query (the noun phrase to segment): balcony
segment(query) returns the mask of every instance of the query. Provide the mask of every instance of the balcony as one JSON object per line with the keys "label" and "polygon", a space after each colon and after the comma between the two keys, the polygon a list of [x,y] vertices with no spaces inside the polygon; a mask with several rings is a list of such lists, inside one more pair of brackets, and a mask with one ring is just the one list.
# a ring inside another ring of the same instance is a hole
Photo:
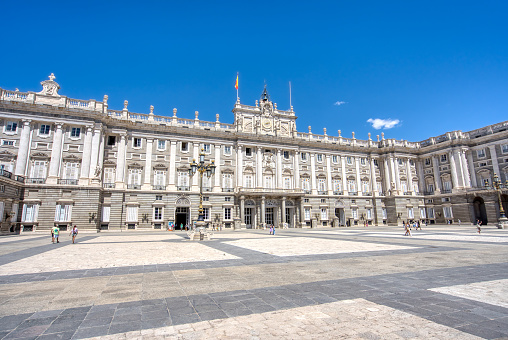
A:
{"label": "balcony", "polygon": [[177,190],[180,191],[190,191],[190,187],[188,186],[177,186]]}
{"label": "balcony", "polygon": [[16,181],[23,183],[25,183],[25,178],[22,176],[16,175],[15,178]]}
{"label": "balcony", "polygon": [[11,172],[1,169],[0,170],[0,176],[2,176],[7,178],[12,179],[13,175]]}
{"label": "balcony", "polygon": [[222,188],[222,192],[233,192],[234,190],[234,188]]}
{"label": "balcony", "polygon": [[46,178],[26,178],[26,183],[33,184],[45,184],[46,180]]}
{"label": "balcony", "polygon": [[312,193],[311,190],[304,190],[304,194],[311,194]]}
{"label": "balcony", "polygon": [[350,191],[352,192],[348,192],[348,195],[352,196],[356,196],[359,194],[355,191]]}
{"label": "balcony", "polygon": [[423,194],[426,195],[434,195],[434,191],[433,190],[431,191],[424,191]]}
{"label": "balcony", "polygon": [[365,191],[367,192],[362,192],[362,196],[370,196],[373,194],[370,192]]}
{"label": "balcony", "polygon": [[284,194],[291,195],[295,196],[302,195],[303,192],[302,189],[296,188],[292,189],[276,188],[239,188],[239,190],[238,190],[240,194],[253,195],[257,194],[260,195],[282,195]]}
{"label": "balcony", "polygon": [[343,195],[343,191],[334,191],[333,194],[336,195]]}
{"label": "balcony", "polygon": [[115,188],[115,183],[103,183],[103,187],[106,188]]}
{"label": "balcony", "polygon": [[320,191],[322,190],[318,191],[318,195],[327,195],[327,191]]}
{"label": "balcony", "polygon": [[153,185],[152,188],[154,190],[166,190],[166,186],[164,185]]}
{"label": "balcony", "polygon": [[57,184],[68,185],[78,185],[78,179],[58,179],[57,182]]}
{"label": "balcony", "polygon": [[412,194],[412,192],[408,191],[406,192],[405,192],[402,194],[411,196]]}
{"label": "balcony", "polygon": [[211,192],[212,190],[212,188],[210,187],[202,187],[202,191],[205,192]]}
{"label": "balcony", "polygon": [[442,192],[440,193],[445,194],[450,194],[452,193],[452,189],[444,189],[440,191]]}
{"label": "balcony", "polygon": [[141,185],[139,184],[128,184],[127,187],[127,189],[133,189],[137,190],[141,189]]}

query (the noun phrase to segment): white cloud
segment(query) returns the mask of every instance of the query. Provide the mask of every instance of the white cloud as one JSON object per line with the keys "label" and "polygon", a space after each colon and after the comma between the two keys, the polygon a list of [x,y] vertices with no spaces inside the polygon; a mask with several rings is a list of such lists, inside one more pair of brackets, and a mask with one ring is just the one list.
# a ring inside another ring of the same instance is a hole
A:
{"label": "white cloud", "polygon": [[380,118],[373,119],[371,118],[366,121],[369,123],[371,123],[373,128],[377,130],[382,129],[389,129],[394,127],[400,123],[400,119],[378,119]]}
{"label": "white cloud", "polygon": [[339,106],[344,104],[347,102],[342,101],[338,101],[334,103],[334,105]]}

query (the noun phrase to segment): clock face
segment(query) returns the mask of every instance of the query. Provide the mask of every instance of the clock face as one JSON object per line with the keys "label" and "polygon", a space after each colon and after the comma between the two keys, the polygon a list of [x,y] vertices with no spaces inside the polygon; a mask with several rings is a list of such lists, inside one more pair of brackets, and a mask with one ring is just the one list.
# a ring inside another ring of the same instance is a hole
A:
{"label": "clock face", "polygon": [[266,129],[270,129],[272,125],[272,121],[268,119],[264,119],[263,122],[263,127]]}

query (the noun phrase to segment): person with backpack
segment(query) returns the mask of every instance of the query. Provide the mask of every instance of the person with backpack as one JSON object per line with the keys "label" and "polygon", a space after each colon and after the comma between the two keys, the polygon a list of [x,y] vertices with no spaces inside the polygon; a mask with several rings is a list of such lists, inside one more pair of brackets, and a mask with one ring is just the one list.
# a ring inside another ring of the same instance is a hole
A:
{"label": "person with backpack", "polygon": [[54,244],[55,239],[58,244],[59,242],[59,230],[58,226],[55,225],[52,229],[53,238],[52,242],[53,241]]}
{"label": "person with backpack", "polygon": [[72,241],[73,245],[75,243],[75,239],[78,233],[78,229],[77,225],[74,225],[74,226],[71,231],[70,235],[72,235]]}

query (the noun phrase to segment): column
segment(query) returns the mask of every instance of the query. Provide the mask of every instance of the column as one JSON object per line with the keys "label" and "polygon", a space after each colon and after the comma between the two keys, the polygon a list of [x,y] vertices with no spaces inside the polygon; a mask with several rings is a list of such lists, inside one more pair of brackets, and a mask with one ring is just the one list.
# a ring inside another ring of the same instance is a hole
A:
{"label": "column", "polygon": [[472,187],[477,187],[476,173],[474,167],[474,163],[471,150],[468,150],[467,153],[467,158],[469,167],[471,182]]}
{"label": "column", "polygon": [[98,161],[101,144],[102,136],[101,131],[102,133],[102,127],[99,126],[94,129],[93,137],[92,140],[92,144],[90,160],[90,168],[88,177],[91,178],[95,178],[96,176],[97,170],[97,166],[102,167],[102,164],[98,165]]}
{"label": "column", "polygon": [[16,162],[15,175],[25,176],[27,162],[28,158],[30,138],[30,128],[31,120],[22,119],[23,127],[21,133],[19,142],[18,153]]}
{"label": "column", "polygon": [[[345,167],[346,159],[344,156],[340,156],[341,168],[342,186],[342,190],[344,195],[347,195],[348,193],[347,181],[346,174],[346,169]],[[304,221],[302,218],[302,222]]]}
{"label": "column", "polygon": [[441,191],[441,184],[440,175],[439,164],[439,160],[437,156],[432,156],[432,160],[434,176],[435,192],[437,194],[439,194]]}
{"label": "column", "polygon": [[370,165],[371,183],[371,191],[373,196],[378,196],[379,194],[377,186],[376,173],[376,167],[374,163],[374,160],[371,156],[370,159]]}
{"label": "column", "polygon": [[220,192],[221,190],[220,182],[221,178],[221,145],[219,144],[215,144],[215,163],[216,167],[214,177],[214,183],[213,192]]}
{"label": "column", "polygon": [[142,187],[143,190],[149,190],[151,189],[151,185],[152,163],[153,140],[152,138],[151,138],[147,138],[146,141],[146,153],[144,177],[144,183]]}
{"label": "column", "polygon": [[327,187],[328,195],[333,195],[332,181],[331,168],[331,164],[330,155],[326,155],[327,177]]}
{"label": "column", "polygon": [[497,155],[495,148],[495,145],[489,145],[490,155],[492,162],[493,169],[494,175],[495,173],[498,177],[500,181],[501,179],[501,175],[499,171],[499,167]]}
{"label": "column", "polygon": [[55,133],[54,133],[52,149],[51,154],[51,158],[49,168],[49,173],[47,183],[50,184],[57,184],[57,179],[59,176],[60,166],[62,153],[63,141],[63,123],[56,123],[55,126]]}
{"label": "column", "polygon": [[88,178],[90,171],[90,159],[91,155],[92,143],[93,130],[91,126],[87,126],[84,140],[84,144],[82,161],[81,166],[80,185],[88,185]]}
{"label": "column", "polygon": [[282,197],[281,206],[281,220],[279,226],[279,227],[283,227],[286,220],[286,197]]}
{"label": "column", "polygon": [[105,137],[107,137],[102,133],[100,141],[99,151],[98,160],[98,164],[103,170],[104,155]]}
{"label": "column", "polygon": [[385,157],[383,161],[384,168],[384,172],[385,190],[384,194],[387,195],[390,193],[391,187],[390,173],[389,166],[389,162],[388,158]]}
{"label": "column", "polygon": [[397,194],[400,195],[401,191],[400,177],[400,173],[398,161],[398,158],[394,157],[396,158],[391,158],[393,159],[395,176],[395,183]]}
{"label": "column", "polygon": [[470,173],[469,174],[468,164],[465,153],[466,153],[466,150],[462,149],[459,151],[460,159],[461,159],[462,167],[464,178],[464,186],[468,188],[472,187],[471,186]]}
{"label": "column", "polygon": [[246,228],[244,213],[245,211],[245,198],[246,197],[242,196],[240,198],[240,213],[239,211],[240,222],[241,228]]}
{"label": "column", "polygon": [[359,157],[355,157],[356,178],[356,184],[358,197],[359,196],[362,194],[361,182],[360,175],[360,161]]}
{"label": "column", "polygon": [[297,150],[294,155],[294,182],[295,180],[294,187],[294,188],[299,190],[301,182],[300,184],[299,165],[299,160],[300,154]]}
{"label": "column", "polygon": [[260,212],[261,225],[264,226],[265,222],[265,196],[262,196],[261,199],[261,214]]}
{"label": "column", "polygon": [[315,195],[317,194],[316,177],[315,155],[314,153],[313,153],[310,154],[311,160],[311,186],[312,194]]}
{"label": "column", "polygon": [[258,146],[256,149],[256,186],[257,188],[261,188],[263,187],[262,176],[262,147]]}
{"label": "column", "polygon": [[455,149],[452,152],[454,156],[456,169],[457,173],[458,185],[460,187],[464,187],[464,178],[462,168],[462,160],[461,162],[459,151]]}
{"label": "column", "polygon": [[300,223],[301,228],[306,222],[305,221],[305,215],[304,200],[302,199],[300,199],[300,219],[301,225]]}
{"label": "column", "polygon": [[423,164],[421,160],[418,160],[416,164],[417,164],[417,174],[419,181],[419,189],[420,193],[423,193],[423,191],[426,191],[426,186],[424,174]]}
{"label": "column", "polygon": [[120,134],[120,140],[118,144],[117,160],[116,177],[116,188],[123,188],[125,184],[124,178],[125,172],[126,145],[126,135],[127,134],[124,133]]}
{"label": "column", "polygon": [[[168,190],[172,191],[176,190],[175,182],[176,178],[176,149],[177,143],[175,140],[171,140],[170,143],[170,152],[169,173],[169,179],[168,183],[169,187]],[[219,175],[220,177],[220,173],[219,171]]]}
{"label": "column", "polygon": [[243,160],[242,147],[241,145],[237,145],[237,162],[236,181],[236,186],[237,188],[241,188],[242,186]]}
{"label": "column", "polygon": [[406,168],[408,187],[408,191],[412,193],[412,195],[414,195],[413,190],[412,175],[411,168],[410,159],[407,159],[406,164]]}
{"label": "column", "polygon": [[[199,182],[199,173],[196,173],[191,179],[191,184],[192,186],[191,191],[195,191],[199,192],[200,189],[199,188],[200,183]],[[195,142],[193,142],[193,159],[197,162],[199,163],[199,153],[200,155],[199,143]]]}
{"label": "column", "polygon": [[282,157],[281,155],[282,151],[281,149],[277,149],[277,154],[276,173],[277,182],[276,187],[279,188],[283,188],[282,179]]}
{"label": "column", "polygon": [[451,150],[448,154],[450,159],[451,173],[452,177],[452,181],[453,189],[455,189],[459,186],[458,181],[457,171],[456,166],[454,154]]}

